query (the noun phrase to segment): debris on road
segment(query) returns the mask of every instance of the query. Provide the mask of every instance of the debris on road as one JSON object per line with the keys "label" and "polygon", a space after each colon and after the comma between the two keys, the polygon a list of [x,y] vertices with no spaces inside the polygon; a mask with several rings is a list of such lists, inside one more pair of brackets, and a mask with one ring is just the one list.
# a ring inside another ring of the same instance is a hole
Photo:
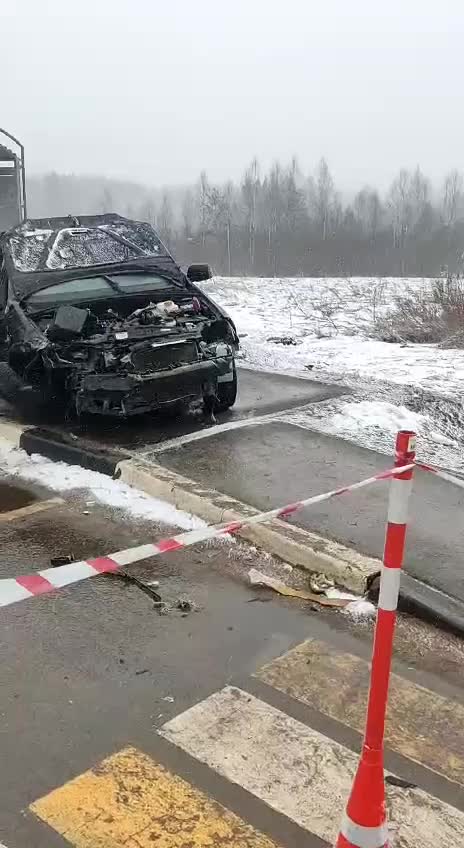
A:
{"label": "debris on road", "polygon": [[417,788],[417,785],[411,782],[405,780],[394,775],[386,775],[385,779],[385,783],[389,785],[394,786],[401,788],[408,789],[413,789]]}
{"label": "debris on road", "polygon": [[191,612],[193,608],[193,603],[191,602],[192,601],[179,599],[177,603],[177,609],[183,612]]}
{"label": "debris on road", "polygon": [[51,567],[58,567],[69,564],[75,562],[74,554],[70,554],[62,555],[55,557],[50,558],[50,563]]}
{"label": "debris on road", "polygon": [[366,583],[366,598],[373,603],[377,603],[378,601],[380,589],[380,574],[379,573],[368,576]]}
{"label": "debris on road", "polygon": [[288,586],[279,580],[268,576],[253,568],[248,572],[249,581],[252,586],[264,586],[272,589],[279,594],[284,596],[297,598],[308,601],[314,602],[322,606],[342,608],[346,607],[351,602],[343,598],[328,598],[322,595],[317,595],[308,591],[294,588]]}
{"label": "debris on road", "polygon": [[151,585],[144,582],[125,571],[120,570],[113,572],[108,572],[106,576],[122,580],[135,585],[156,602],[156,604],[163,604],[161,597],[152,587]]}
{"label": "debris on road", "polygon": [[328,578],[324,574],[320,573],[321,574],[312,574],[309,579],[309,586],[312,592],[316,594],[323,594],[329,589],[334,588],[334,582],[332,579]]}
{"label": "debris on road", "polygon": [[302,344],[302,340],[297,340],[291,336],[279,336],[275,337],[271,337],[267,338],[267,342],[276,344],[280,344],[286,346],[297,346]]}

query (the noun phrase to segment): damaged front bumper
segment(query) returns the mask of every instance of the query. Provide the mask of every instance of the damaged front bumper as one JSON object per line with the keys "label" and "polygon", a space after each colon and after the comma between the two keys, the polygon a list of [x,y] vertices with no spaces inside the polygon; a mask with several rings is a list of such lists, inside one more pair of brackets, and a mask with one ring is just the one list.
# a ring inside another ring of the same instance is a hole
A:
{"label": "damaged front bumper", "polygon": [[187,403],[193,399],[211,393],[211,386],[215,385],[224,370],[215,360],[208,360],[163,371],[140,374],[93,374],[84,376],[76,392],[76,406],[78,414],[85,412],[120,417],[125,417],[159,409],[180,402]]}

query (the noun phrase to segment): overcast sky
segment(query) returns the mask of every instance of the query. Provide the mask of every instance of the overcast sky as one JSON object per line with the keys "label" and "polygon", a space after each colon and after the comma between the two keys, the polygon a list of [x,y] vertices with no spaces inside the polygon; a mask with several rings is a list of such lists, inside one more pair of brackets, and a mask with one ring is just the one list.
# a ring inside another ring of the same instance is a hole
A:
{"label": "overcast sky", "polygon": [[418,163],[437,182],[452,165],[464,170],[464,3],[445,0],[223,0],[23,0],[5,10],[6,0],[0,11],[0,125],[21,137],[31,171],[96,172],[159,185],[192,182],[204,167],[211,179],[237,178],[255,153],[265,167],[275,159],[287,160],[296,152],[303,170],[309,170],[324,153],[340,187],[348,190],[368,181],[385,187],[400,166],[413,167]]}

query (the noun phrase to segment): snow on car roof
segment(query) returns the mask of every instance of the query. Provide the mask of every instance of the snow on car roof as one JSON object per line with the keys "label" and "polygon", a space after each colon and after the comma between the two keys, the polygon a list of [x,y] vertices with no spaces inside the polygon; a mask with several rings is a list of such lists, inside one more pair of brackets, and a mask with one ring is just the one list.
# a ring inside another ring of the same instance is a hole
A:
{"label": "snow on car roof", "polygon": [[7,237],[7,243],[15,270],[23,273],[40,272],[51,270],[63,270],[124,262],[142,257],[153,257],[166,256],[166,252],[159,238],[150,225],[143,222],[135,222],[115,216],[87,216],[83,218],[28,221],[13,230]]}
{"label": "snow on car roof", "polygon": [[109,214],[30,219],[0,236],[0,250],[15,294],[20,300],[37,291],[68,280],[91,275],[94,267],[109,271],[122,270],[150,270],[163,275],[183,286],[187,284],[186,276],[162,243],[152,226],[146,222],[134,221],[113,213]]}

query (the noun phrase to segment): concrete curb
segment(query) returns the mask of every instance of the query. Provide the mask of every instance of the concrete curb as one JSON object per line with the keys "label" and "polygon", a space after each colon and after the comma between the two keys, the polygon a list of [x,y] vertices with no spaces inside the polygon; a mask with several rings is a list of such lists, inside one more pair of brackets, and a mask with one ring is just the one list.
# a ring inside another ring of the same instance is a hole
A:
{"label": "concrete curb", "polygon": [[[350,549],[291,524],[277,520],[265,524],[255,525],[242,529],[237,535],[290,563],[313,572],[322,572],[350,590],[359,593],[365,593],[367,579],[379,571],[380,564],[377,560],[365,557]],[[153,496],[166,501],[178,508],[195,514],[210,524],[238,520],[258,514],[259,510],[222,494],[215,490],[202,487],[197,483],[157,464],[132,459],[119,462],[117,468],[121,480]]]}
{"label": "concrete curb", "polygon": [[[28,453],[38,453],[51,459],[75,464],[110,476],[114,476],[154,497],[160,498],[183,510],[194,513],[209,523],[220,523],[253,515],[259,512],[252,507],[199,484],[154,462],[135,458],[123,449],[116,451],[97,451],[81,439],[75,444],[60,438],[57,433],[28,426],[0,418],[0,439],[15,447],[20,447]],[[368,579],[380,571],[381,561],[362,555],[351,549],[286,522],[276,520],[268,524],[256,525],[244,529],[240,534],[243,538],[288,562],[312,572],[321,571],[333,578],[336,582],[357,593],[364,593]],[[399,609],[456,635],[464,637],[464,603],[441,592],[403,573]]]}
{"label": "concrete curb", "polygon": [[[19,446],[29,454],[36,453],[54,460],[76,465],[110,476],[114,475],[116,467],[122,456],[128,455],[124,452],[106,451],[95,451],[80,440],[73,443],[59,439],[58,434],[49,431],[37,429],[25,429],[19,440]],[[2,430],[0,425],[0,438],[2,438]]]}
{"label": "concrete curb", "polygon": [[399,609],[448,632],[459,637],[464,637],[464,604],[460,601],[404,573],[402,574],[399,604]]}

